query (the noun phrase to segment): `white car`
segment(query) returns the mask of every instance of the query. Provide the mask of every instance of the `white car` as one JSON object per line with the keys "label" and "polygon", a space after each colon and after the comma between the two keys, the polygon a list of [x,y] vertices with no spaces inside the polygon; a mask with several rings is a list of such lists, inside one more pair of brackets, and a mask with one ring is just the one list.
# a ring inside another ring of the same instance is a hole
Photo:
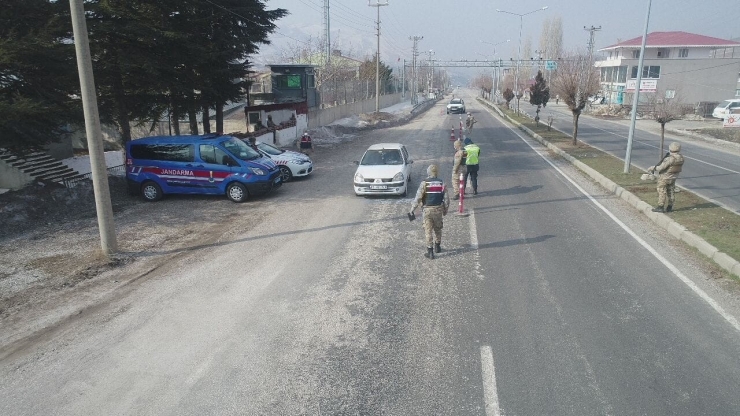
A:
{"label": "white car", "polygon": [[713,111],[712,116],[715,118],[723,119],[728,118],[730,114],[735,114],[740,113],[740,99],[730,99],[719,103]]}
{"label": "white car", "polygon": [[307,176],[312,172],[313,168],[312,161],[308,156],[298,152],[281,149],[267,143],[256,141],[257,149],[264,155],[272,159],[274,163],[278,166],[281,172],[281,178],[282,182],[287,182],[296,177]]}
{"label": "white car", "polygon": [[453,98],[447,106],[446,109],[447,114],[465,114],[466,110],[464,100],[457,98]]}
{"label": "white car", "polygon": [[405,146],[398,143],[381,143],[370,146],[366,151],[360,161],[355,161],[358,166],[354,176],[354,190],[356,195],[370,195],[385,194],[406,196],[410,181],[412,161]]}

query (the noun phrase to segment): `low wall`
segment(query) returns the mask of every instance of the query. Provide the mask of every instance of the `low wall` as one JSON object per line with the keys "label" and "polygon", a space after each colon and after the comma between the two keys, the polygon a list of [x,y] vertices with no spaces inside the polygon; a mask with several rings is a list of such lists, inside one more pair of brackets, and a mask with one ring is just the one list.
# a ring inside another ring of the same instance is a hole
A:
{"label": "low wall", "polygon": [[32,182],[33,178],[21,170],[14,167],[2,160],[0,160],[0,188],[15,190],[20,189]]}
{"label": "low wall", "polygon": [[[375,98],[336,106],[327,108],[309,110],[308,121],[308,128],[311,129],[330,124],[336,120],[361,114],[375,111]],[[401,93],[384,95],[380,96],[379,105],[380,108],[388,107],[397,104],[401,102]]]}

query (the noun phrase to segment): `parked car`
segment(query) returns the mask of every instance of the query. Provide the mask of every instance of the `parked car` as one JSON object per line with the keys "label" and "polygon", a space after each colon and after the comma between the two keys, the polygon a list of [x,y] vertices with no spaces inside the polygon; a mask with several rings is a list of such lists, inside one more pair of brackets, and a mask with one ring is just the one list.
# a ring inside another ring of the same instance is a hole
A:
{"label": "parked car", "polygon": [[157,201],[167,194],[202,194],[225,195],[234,202],[243,202],[251,195],[263,194],[281,186],[280,168],[269,158],[264,156],[239,139],[231,136],[212,134],[210,135],[176,136],[160,136],[144,138],[128,142],[126,146],[126,174],[129,190],[132,194],[140,194],[146,201]]}
{"label": "parked car", "polygon": [[457,98],[453,98],[447,106],[446,108],[447,114],[465,114],[466,110],[464,100]]}
{"label": "parked car", "polygon": [[723,101],[717,105],[713,111],[712,116],[716,118],[723,119],[727,118],[731,114],[737,113],[740,109],[740,99],[731,99]]}
{"label": "parked car", "polygon": [[311,159],[305,154],[293,151],[281,149],[267,143],[256,141],[257,149],[264,155],[270,158],[277,165],[281,172],[281,178],[282,182],[287,182],[296,177],[307,176],[312,172],[313,168]]}
{"label": "parked car", "polygon": [[354,190],[356,195],[364,195],[385,194],[406,196],[411,177],[411,165],[413,161],[410,157],[405,146],[398,143],[381,143],[370,146],[366,151],[360,161],[355,161],[358,166],[354,176]]}

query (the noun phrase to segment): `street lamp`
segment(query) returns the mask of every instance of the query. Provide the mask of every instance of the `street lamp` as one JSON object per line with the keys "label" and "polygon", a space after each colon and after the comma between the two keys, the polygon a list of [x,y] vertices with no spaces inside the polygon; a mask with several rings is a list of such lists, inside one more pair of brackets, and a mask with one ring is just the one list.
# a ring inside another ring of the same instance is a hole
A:
{"label": "street lamp", "polygon": [[[495,66],[496,74],[494,78],[494,88],[493,92],[494,102],[498,103],[497,102],[496,90],[497,91],[498,91],[497,87],[497,83],[499,75],[500,75],[498,70],[499,70],[498,66]],[[489,42],[482,40],[479,42],[487,44],[495,46],[494,47],[493,53],[492,57],[495,57],[496,53],[496,46],[500,45],[504,43],[510,42],[510,38],[506,40],[501,42],[495,43]]]}
{"label": "street lamp", "polygon": [[518,82],[519,68],[521,56],[521,39],[523,19],[524,16],[540,11],[545,10],[549,7],[544,5],[544,7],[522,14],[496,9],[497,12],[510,14],[515,15],[520,17],[520,21],[519,42],[517,63],[516,67],[515,80],[515,86],[517,97],[517,115],[519,112],[519,101]]}

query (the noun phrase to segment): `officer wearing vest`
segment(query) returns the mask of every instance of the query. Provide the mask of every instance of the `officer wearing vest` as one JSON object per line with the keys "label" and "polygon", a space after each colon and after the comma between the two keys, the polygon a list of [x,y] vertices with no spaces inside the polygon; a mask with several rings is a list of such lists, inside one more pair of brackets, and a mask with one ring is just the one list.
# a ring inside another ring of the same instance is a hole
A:
{"label": "officer wearing vest", "polygon": [[[658,172],[659,176],[657,184],[658,200],[658,205],[651,210],[654,212],[672,212],[675,199],[675,182],[682,169],[684,162],[684,158],[680,153],[681,145],[675,141],[669,145],[669,155],[663,159],[659,165],[649,167],[648,171],[652,173]],[[664,207],[667,198],[668,205]]]}
{"label": "officer wearing vest", "polygon": [[443,180],[437,178],[438,173],[438,169],[436,165],[432,164],[427,169],[428,178],[421,182],[417,191],[412,208],[409,214],[409,218],[413,219],[414,213],[417,207],[421,206],[423,214],[423,223],[427,245],[427,251],[425,254],[426,258],[434,259],[434,255],[441,252],[441,242],[443,223],[443,216],[447,214],[450,202]]}
{"label": "officer wearing vest", "polygon": [[462,186],[464,190],[467,185],[468,176],[470,176],[471,182],[473,189],[473,194],[477,195],[478,183],[479,160],[480,150],[479,146],[472,142],[471,138],[466,138],[464,142],[465,146],[464,148],[466,155],[465,164],[467,164]]}
{"label": "officer wearing vest", "polygon": [[309,136],[307,132],[304,132],[304,133],[299,140],[299,146],[300,152],[305,154],[308,155],[313,152],[312,141],[311,137]]}

